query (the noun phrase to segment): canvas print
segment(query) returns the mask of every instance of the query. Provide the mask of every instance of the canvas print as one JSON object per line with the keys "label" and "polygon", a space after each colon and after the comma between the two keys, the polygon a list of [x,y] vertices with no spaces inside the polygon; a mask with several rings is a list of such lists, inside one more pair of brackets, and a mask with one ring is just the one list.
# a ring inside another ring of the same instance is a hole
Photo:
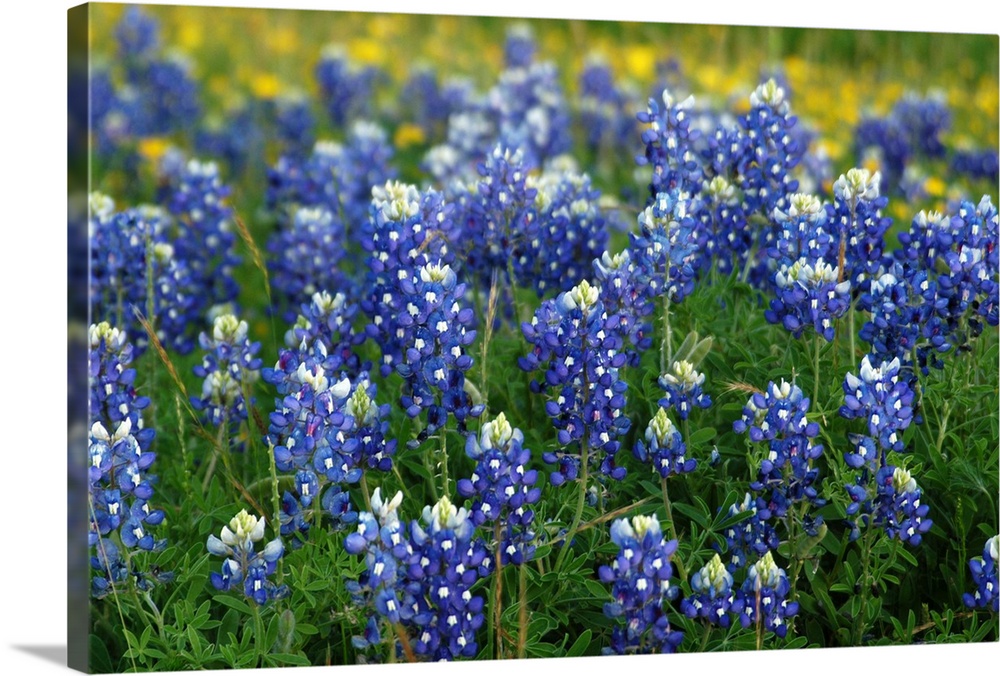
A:
{"label": "canvas print", "polygon": [[985,642],[998,641],[998,429],[998,36],[113,4],[98,3],[70,10],[70,458],[70,665],[91,672],[245,668]]}

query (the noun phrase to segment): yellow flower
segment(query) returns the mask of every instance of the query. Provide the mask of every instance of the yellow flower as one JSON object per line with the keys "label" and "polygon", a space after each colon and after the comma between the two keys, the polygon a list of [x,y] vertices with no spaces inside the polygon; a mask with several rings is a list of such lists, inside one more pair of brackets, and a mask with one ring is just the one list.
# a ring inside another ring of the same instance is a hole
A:
{"label": "yellow flower", "polygon": [[362,64],[375,65],[379,65],[383,61],[384,55],[384,51],[380,43],[375,40],[367,38],[357,38],[350,42],[348,50],[350,58]]}
{"label": "yellow flower", "polygon": [[410,123],[403,123],[397,129],[394,136],[394,142],[398,149],[404,149],[412,145],[416,145],[424,143],[425,139],[425,132],[420,126]]}
{"label": "yellow flower", "polygon": [[257,98],[268,99],[274,98],[278,93],[280,89],[280,85],[279,81],[275,75],[267,73],[259,73],[254,75],[251,81],[251,89]]}
{"label": "yellow flower", "polygon": [[651,81],[655,74],[655,54],[653,48],[648,45],[631,45],[626,48],[624,53],[627,72],[634,79],[645,82]]}
{"label": "yellow flower", "polygon": [[928,194],[933,197],[940,197],[944,195],[947,187],[945,183],[939,178],[935,176],[928,177],[923,185]]}
{"label": "yellow flower", "polygon": [[285,54],[293,52],[297,44],[297,37],[295,31],[288,27],[273,28],[273,32],[267,33],[268,37],[268,45],[276,54]]}
{"label": "yellow flower", "polygon": [[179,29],[178,34],[178,42],[181,47],[186,50],[193,50],[199,47],[202,43],[203,32],[201,24],[192,21],[182,23]]}
{"label": "yellow flower", "polygon": [[161,137],[148,137],[141,140],[138,147],[140,155],[148,161],[155,163],[164,153],[169,146],[168,141]]}

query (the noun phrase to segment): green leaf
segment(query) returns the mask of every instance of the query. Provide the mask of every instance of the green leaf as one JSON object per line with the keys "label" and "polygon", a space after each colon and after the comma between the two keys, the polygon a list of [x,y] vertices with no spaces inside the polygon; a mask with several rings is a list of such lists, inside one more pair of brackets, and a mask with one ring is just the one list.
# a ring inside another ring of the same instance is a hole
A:
{"label": "green leaf", "polygon": [[687,443],[689,451],[694,447],[702,446],[713,439],[717,436],[717,432],[715,428],[706,427],[691,433]]}
{"label": "green leaf", "polygon": [[230,642],[236,643],[235,636],[238,630],[240,613],[235,609],[231,608],[225,614],[219,627],[217,634],[217,644],[223,644],[222,637],[231,636]]}
{"label": "green leaf", "polygon": [[808,643],[808,639],[804,636],[798,636],[793,639],[789,640],[783,647],[783,649],[797,649],[805,647]]}
{"label": "green leaf", "polygon": [[672,504],[673,510],[679,512],[706,529],[709,527],[709,521],[706,514],[691,506],[685,503],[676,502]]}
{"label": "green leaf", "polygon": [[213,597],[213,601],[246,615],[251,615],[252,611],[246,603],[232,596],[220,594]]}
{"label": "green leaf", "polygon": [[96,635],[90,634],[88,642],[88,665],[90,673],[107,673],[115,671],[105,642]]}
{"label": "green leaf", "polygon": [[713,343],[713,338],[710,336],[701,340],[695,345],[687,359],[692,365],[696,368],[710,351]]}
{"label": "green leaf", "polygon": [[307,658],[301,655],[284,653],[265,654],[265,662],[273,663],[273,666],[281,666],[285,665],[292,666],[310,666],[311,664]]}
{"label": "green leaf", "polygon": [[566,654],[567,657],[575,657],[583,655],[586,650],[589,646],[592,635],[591,629],[587,629],[580,635],[568,650]]}

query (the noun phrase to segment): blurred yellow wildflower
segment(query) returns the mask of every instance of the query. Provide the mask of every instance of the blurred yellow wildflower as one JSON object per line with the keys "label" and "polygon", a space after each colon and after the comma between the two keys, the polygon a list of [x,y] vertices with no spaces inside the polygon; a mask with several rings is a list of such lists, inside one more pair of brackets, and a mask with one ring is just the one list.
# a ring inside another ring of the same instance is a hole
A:
{"label": "blurred yellow wildflower", "polygon": [[251,81],[251,90],[256,97],[264,99],[270,99],[276,97],[280,89],[280,83],[278,79],[275,75],[268,73],[259,73],[254,75]]}
{"label": "blurred yellow wildflower", "polygon": [[400,149],[404,149],[410,146],[424,143],[426,137],[423,129],[418,125],[410,123],[404,123],[399,125],[394,136],[394,143]]}
{"label": "blurred yellow wildflower", "polygon": [[154,163],[162,156],[169,146],[168,140],[161,137],[147,137],[140,140],[138,146],[139,154],[148,161]]}
{"label": "blurred yellow wildflower", "polygon": [[641,44],[627,46],[624,52],[625,60],[625,64],[628,75],[637,80],[644,82],[651,81],[655,74],[655,53],[652,46]]}

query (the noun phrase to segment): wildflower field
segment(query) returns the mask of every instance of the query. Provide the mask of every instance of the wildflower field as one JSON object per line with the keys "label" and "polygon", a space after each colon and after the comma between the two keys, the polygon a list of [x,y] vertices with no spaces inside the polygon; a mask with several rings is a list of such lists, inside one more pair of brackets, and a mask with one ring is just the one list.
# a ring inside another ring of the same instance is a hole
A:
{"label": "wildflower field", "polygon": [[87,534],[89,669],[107,672],[997,641],[1000,483],[998,367],[998,41],[988,36],[178,7],[90,6],[89,144],[88,265],[71,259],[70,299],[90,320],[68,332],[88,345],[87,383],[70,381],[70,397],[89,392],[88,453],[73,456],[88,503],[70,522]]}

